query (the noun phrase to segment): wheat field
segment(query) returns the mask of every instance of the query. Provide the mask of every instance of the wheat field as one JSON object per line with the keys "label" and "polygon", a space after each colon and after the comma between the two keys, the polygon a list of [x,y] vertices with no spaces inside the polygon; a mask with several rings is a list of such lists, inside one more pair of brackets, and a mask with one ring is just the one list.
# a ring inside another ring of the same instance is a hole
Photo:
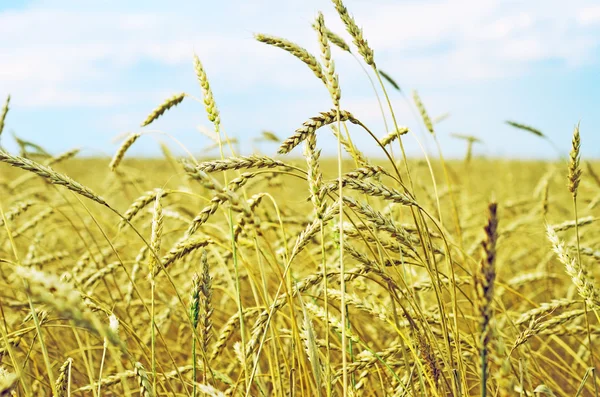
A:
{"label": "wheat field", "polygon": [[[597,216],[600,199],[600,165],[580,157],[581,138],[578,124],[565,142],[552,142],[539,130],[513,121],[508,123],[553,145],[564,155],[561,161],[516,161],[473,156],[474,137],[457,135],[467,143],[465,159],[445,160],[439,143],[432,155],[407,158],[402,140],[415,133],[402,125],[388,99],[390,90],[400,90],[391,76],[377,68],[376,50],[341,0],[332,1],[353,42],[349,43],[328,29],[321,13],[313,22],[321,53],[313,55],[293,41],[258,33],[255,39],[297,58],[327,87],[332,107],[310,116],[286,137],[267,132],[260,138],[278,145],[277,152],[242,156],[221,125],[221,116],[200,56],[189,55],[198,82],[190,81],[190,92],[175,94],[151,111],[136,132],[124,137],[113,158],[81,158],[78,149],[52,155],[34,142],[18,140],[19,154],[0,150],[0,396],[435,396],[596,396],[600,295],[593,273],[600,256]],[[211,137],[220,154],[192,153],[173,140],[162,144],[162,158],[136,158],[126,153],[158,117],[175,118],[181,101],[196,101],[215,128]],[[390,132],[374,130],[343,108],[344,94],[331,53],[332,44],[357,56],[374,82]],[[437,143],[436,125],[416,91],[410,98],[431,141]],[[337,157],[321,156],[320,135],[333,133],[338,139]],[[352,139],[358,134],[367,135],[378,146],[379,156],[365,156]],[[0,114],[0,135],[10,112],[10,96]]]}

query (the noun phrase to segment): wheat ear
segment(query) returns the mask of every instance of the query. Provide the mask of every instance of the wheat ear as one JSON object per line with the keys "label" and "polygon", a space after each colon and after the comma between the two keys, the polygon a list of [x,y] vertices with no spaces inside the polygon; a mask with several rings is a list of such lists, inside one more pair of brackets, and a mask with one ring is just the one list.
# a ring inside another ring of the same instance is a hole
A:
{"label": "wheat ear", "polygon": [[61,366],[59,370],[59,375],[55,382],[55,386],[56,392],[55,397],[66,397],[70,395],[69,386],[70,388],[70,375],[72,362],[73,360],[69,357]]}
{"label": "wheat ear", "polygon": [[0,114],[0,136],[2,133],[4,128],[5,122],[6,117],[9,110],[10,99],[11,99],[10,95],[8,95],[1,113]]}
{"label": "wheat ear", "polygon": [[126,152],[141,135],[142,134],[136,133],[131,133],[125,140],[121,145],[115,154],[111,161],[109,165],[110,170],[114,172],[118,166],[121,162]]}
{"label": "wheat ear", "polygon": [[160,105],[151,112],[141,125],[142,127],[146,126],[150,124],[164,114],[164,112],[175,106],[179,105],[183,101],[187,94],[185,93],[180,93],[172,96],[167,99]]}
{"label": "wheat ear", "polygon": [[[344,39],[324,26],[323,31],[329,41],[338,47],[342,50],[349,53],[352,53],[350,48],[349,46]],[[313,29],[317,30],[317,26],[314,22],[312,26],[314,28]]]}
{"label": "wheat ear", "polygon": [[0,161],[8,164],[14,167],[29,171],[41,177],[51,184],[61,185],[74,192],[109,208],[112,209],[106,201],[91,190],[63,174],[57,172],[51,168],[40,164],[32,160],[18,156],[14,156],[0,149]]}
{"label": "wheat ear", "polygon": [[335,71],[335,64],[331,57],[331,52],[329,42],[325,30],[325,24],[323,14],[319,13],[315,24],[321,50],[321,56],[323,64],[325,67],[325,73],[327,84],[326,84],[330,93],[333,103],[336,109],[339,108],[339,104],[341,96],[341,90],[339,84],[339,78]]}
{"label": "wheat ear", "polygon": [[[327,112],[321,112],[320,116],[313,117],[303,123],[303,126],[295,131],[295,134],[285,140],[281,145],[278,151],[281,154],[286,154],[303,141],[304,141],[309,134],[314,133],[321,127],[337,122],[337,117],[338,113],[337,109],[333,109]],[[360,123],[351,113],[340,109],[339,114],[340,122],[349,121],[355,124]]]}
{"label": "wheat ear", "polygon": [[424,124],[430,133],[435,134],[433,124],[429,115],[425,108],[424,104],[423,104],[417,91],[413,91],[413,99],[418,109]]}
{"label": "wheat ear", "polygon": [[278,37],[259,33],[254,35],[255,39],[260,42],[276,47],[280,48],[291,54],[300,60],[308,66],[319,79],[323,81],[327,86],[327,82],[322,69],[316,58],[305,49],[297,44],[285,39]]}
{"label": "wheat ear", "polygon": [[359,53],[368,65],[375,67],[374,54],[367,41],[363,36],[363,32],[361,28],[359,28],[354,19],[349,13],[341,0],[332,0],[335,7],[341,19],[345,25],[346,29],[353,39],[353,41],[357,48]]}
{"label": "wheat ear", "polygon": [[205,109],[208,115],[209,120],[214,124],[216,130],[219,134],[220,124],[220,114],[215,101],[205,70],[198,56],[194,54],[194,69],[202,90]]}
{"label": "wheat ear", "polygon": [[140,362],[135,362],[135,372],[138,382],[140,389],[140,397],[153,397],[154,395],[151,382],[150,381],[147,373],[144,367]]}
{"label": "wheat ear", "polygon": [[577,288],[580,295],[585,300],[591,305],[596,307],[600,307],[600,293],[595,286],[593,278],[584,266],[569,255],[565,246],[564,242],[560,241],[555,231],[551,226],[547,226],[547,236],[552,246],[554,252],[565,267],[567,273],[571,278]]}

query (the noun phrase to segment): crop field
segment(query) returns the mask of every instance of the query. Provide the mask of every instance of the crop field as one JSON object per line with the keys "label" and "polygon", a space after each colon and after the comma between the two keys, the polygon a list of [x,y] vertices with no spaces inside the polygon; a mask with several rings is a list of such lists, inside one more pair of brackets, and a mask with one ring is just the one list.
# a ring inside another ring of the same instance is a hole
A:
{"label": "crop field", "polygon": [[[412,133],[397,119],[386,93],[397,88],[393,78],[377,69],[376,56],[355,20],[339,0],[333,1],[353,43],[348,43],[326,28],[321,13],[313,24],[322,51],[313,55],[295,43],[277,37],[257,34],[255,39],[297,58],[329,89],[331,108],[310,116],[284,137],[266,131],[262,137],[279,150],[242,156],[221,126],[221,116],[201,59],[191,53],[198,82],[190,81],[190,90],[203,92],[197,105],[213,124],[216,153],[191,153],[171,141],[162,144],[162,158],[139,158],[126,153],[157,118],[176,118],[179,103],[197,99],[187,92],[174,95],[149,112],[139,131],[123,137],[113,158],[81,157],[77,148],[64,153],[47,153],[38,143],[18,139],[19,151],[0,151],[0,396],[598,396],[596,367],[600,358],[600,289],[594,278],[600,257],[599,209],[600,197],[600,164],[581,157],[579,124],[560,142],[550,142],[564,155],[561,161],[519,161],[475,156],[470,152],[474,137],[462,136],[470,146],[464,159],[445,159],[440,144],[427,157],[406,157],[403,142]],[[346,110],[330,48],[333,44],[357,56],[373,79],[390,132],[374,130]],[[437,144],[436,120],[431,118],[416,91],[411,99],[429,140]],[[367,157],[352,140],[358,134],[370,136],[380,155]],[[321,156],[320,135],[335,134],[338,156]],[[511,121],[512,126],[547,141],[542,131]],[[0,131],[11,116],[10,96],[0,113]]]}

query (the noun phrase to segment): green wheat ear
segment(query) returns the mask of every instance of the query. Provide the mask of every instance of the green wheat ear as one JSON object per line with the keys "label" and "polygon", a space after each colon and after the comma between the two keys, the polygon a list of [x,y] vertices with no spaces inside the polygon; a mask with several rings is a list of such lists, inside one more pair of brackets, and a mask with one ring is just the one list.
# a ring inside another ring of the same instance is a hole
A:
{"label": "green wheat ear", "polygon": [[183,93],[179,93],[172,96],[167,99],[161,104],[151,112],[141,125],[143,127],[149,125],[165,113],[166,111],[179,104],[183,101],[187,94]]}

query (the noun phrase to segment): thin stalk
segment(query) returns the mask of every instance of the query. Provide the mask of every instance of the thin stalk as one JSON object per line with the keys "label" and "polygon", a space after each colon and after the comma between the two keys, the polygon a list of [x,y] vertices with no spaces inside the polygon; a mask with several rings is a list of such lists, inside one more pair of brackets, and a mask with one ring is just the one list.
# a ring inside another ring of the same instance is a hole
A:
{"label": "thin stalk", "polygon": [[[345,282],[345,264],[343,258],[343,247],[344,235],[343,228],[340,226],[339,235],[339,253],[340,275],[340,288],[342,292],[341,303],[341,322],[343,325],[342,332],[341,351],[342,349],[343,383],[343,395],[346,396],[348,391],[348,378],[346,349],[347,341],[346,329],[347,320],[345,291],[346,293]],[[343,177],[342,150],[341,135],[338,133],[338,186],[339,188],[338,193],[340,198],[343,197],[343,185],[342,181]],[[339,199],[339,226],[343,225],[343,200]],[[339,104],[337,107],[337,122],[338,131],[341,131],[340,111]]]}
{"label": "thin stalk", "polygon": [[[586,328],[588,341],[588,345],[590,354],[590,364],[592,368],[594,368],[592,375],[593,384],[596,397],[598,396],[598,388],[596,378],[595,368],[596,368],[594,351],[592,342],[590,326],[588,316],[588,309],[586,300],[584,300],[584,313],[586,324]],[[582,266],[581,258],[580,239],[578,219],[578,212],[576,196],[574,194],[573,198],[573,202],[575,217],[576,232],[577,244],[577,250],[579,266]]]}
{"label": "thin stalk", "polygon": [[[323,278],[324,298],[324,308],[327,321],[329,321],[329,313],[328,290],[328,282],[326,260],[324,223],[322,218],[320,223],[321,235],[321,249]],[[332,393],[331,374],[331,362],[330,339],[329,332],[325,332],[326,350],[326,362],[325,366],[326,386],[326,393],[327,397],[331,397]]]}
{"label": "thin stalk", "polygon": [[100,397],[101,395],[101,383],[103,370],[106,354],[108,342],[106,338],[105,338],[102,356],[100,364],[98,382],[98,390],[97,392]]}
{"label": "thin stalk", "polygon": [[[192,373],[193,387],[192,396],[195,397],[197,393],[197,381],[196,383],[197,375],[197,371],[196,344],[196,338],[195,331],[192,337]],[[206,368],[204,371],[204,380],[202,381],[206,382],[207,381],[206,376]]]}
{"label": "thin stalk", "polygon": [[[243,307],[241,297],[241,287],[239,273],[239,268],[237,250],[237,246],[235,240],[233,220],[233,213],[231,208],[228,209],[228,214],[230,230],[230,236],[232,247],[232,252],[234,268],[235,285],[239,319],[240,321],[240,328],[242,351],[246,352],[246,343],[245,328],[243,312]],[[219,124],[215,124],[215,129],[219,139],[219,147],[221,160],[225,159],[223,147],[223,143]],[[247,391],[250,386],[247,382],[248,382],[246,363],[244,363],[244,380]],[[227,172],[223,172],[225,187],[228,183]],[[225,134],[231,150],[233,152],[230,141],[226,134]]]}
{"label": "thin stalk", "polygon": [[152,385],[153,389],[153,395],[156,395],[156,372],[155,337],[155,282],[153,278],[150,280],[151,286],[151,359],[152,363],[153,383]]}
{"label": "thin stalk", "polygon": [[[40,323],[31,298],[29,294],[27,294],[28,303],[32,316],[40,344],[44,361],[53,393],[56,395],[55,380],[48,352],[42,335]],[[0,211],[4,225],[8,234],[9,239],[12,250],[17,263],[20,264],[19,256],[10,230],[2,208],[0,206]],[[22,283],[26,283],[24,279]]]}

